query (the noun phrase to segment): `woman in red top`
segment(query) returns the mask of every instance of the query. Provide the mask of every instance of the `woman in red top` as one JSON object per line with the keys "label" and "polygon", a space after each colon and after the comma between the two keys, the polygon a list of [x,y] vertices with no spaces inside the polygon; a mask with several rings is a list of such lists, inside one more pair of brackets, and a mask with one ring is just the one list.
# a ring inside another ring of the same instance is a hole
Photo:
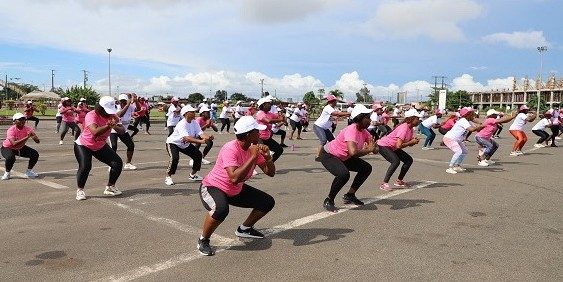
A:
{"label": "woman in red top", "polygon": [[34,112],[38,111],[33,104],[33,102],[32,101],[28,101],[24,110],[24,115],[25,113],[26,120],[30,120],[35,121],[35,128],[37,128],[39,121],[39,119],[33,115],[34,113]]}
{"label": "woman in red top", "polygon": [[37,151],[25,145],[26,141],[31,137],[38,144],[40,140],[31,128],[25,125],[26,121],[26,117],[20,113],[16,113],[13,117],[14,125],[7,130],[6,139],[2,142],[1,153],[5,160],[5,172],[1,180],[7,180],[11,177],[10,173],[15,162],[17,156],[29,158],[28,168],[25,175],[30,178],[34,178],[38,176],[32,169],[38,161],[39,155]]}
{"label": "woman in red top", "polygon": [[77,110],[74,106],[73,108],[70,98],[66,97],[62,100],[62,105],[59,109],[59,113],[62,115],[63,129],[60,136],[60,140],[59,145],[62,145],[65,136],[69,128],[73,129],[74,135],[74,139],[77,139],[81,132],[80,127],[76,124],[75,119],[75,114]]}

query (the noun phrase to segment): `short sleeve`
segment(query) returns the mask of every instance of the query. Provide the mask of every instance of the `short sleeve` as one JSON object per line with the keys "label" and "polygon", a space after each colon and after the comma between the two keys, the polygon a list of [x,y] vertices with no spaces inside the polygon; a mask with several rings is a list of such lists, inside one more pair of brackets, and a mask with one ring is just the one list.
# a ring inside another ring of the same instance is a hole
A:
{"label": "short sleeve", "polygon": [[223,165],[224,170],[228,167],[238,167],[241,165],[238,160],[237,155],[235,148],[234,149],[232,145],[228,147],[224,147],[221,152],[221,157]]}
{"label": "short sleeve", "polygon": [[349,128],[343,132],[344,136],[344,140],[345,142],[352,141],[356,142],[356,138],[355,129],[354,131],[351,127]]}
{"label": "short sleeve", "polygon": [[85,117],[84,123],[84,127],[87,127],[91,125],[96,123],[96,115],[92,114],[87,114]]}

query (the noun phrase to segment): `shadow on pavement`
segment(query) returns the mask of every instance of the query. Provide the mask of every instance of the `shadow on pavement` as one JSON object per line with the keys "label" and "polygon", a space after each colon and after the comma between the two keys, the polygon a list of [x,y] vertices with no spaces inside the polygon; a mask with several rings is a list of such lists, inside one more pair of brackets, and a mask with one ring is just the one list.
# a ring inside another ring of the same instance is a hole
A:
{"label": "shadow on pavement", "polygon": [[293,240],[293,246],[302,246],[316,244],[340,239],[345,237],[345,234],[348,233],[354,232],[354,229],[344,228],[311,228],[307,229],[293,229],[287,230],[283,232],[278,233],[269,238],[274,239],[280,239]]}
{"label": "shadow on pavement", "polygon": [[389,205],[391,210],[397,210],[422,206],[424,204],[434,203],[434,201],[427,200],[423,199],[384,199],[377,202],[355,208],[355,210],[378,210],[377,205]]}

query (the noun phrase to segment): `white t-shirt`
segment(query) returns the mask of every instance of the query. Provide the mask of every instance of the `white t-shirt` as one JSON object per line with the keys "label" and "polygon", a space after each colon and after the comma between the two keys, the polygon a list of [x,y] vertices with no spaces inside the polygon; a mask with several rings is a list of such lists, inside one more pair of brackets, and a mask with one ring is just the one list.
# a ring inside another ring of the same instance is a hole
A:
{"label": "white t-shirt", "polygon": [[176,126],[181,119],[182,119],[182,115],[181,117],[180,112],[174,112],[182,108],[179,106],[177,107],[172,104],[170,104],[170,105],[167,112],[167,126]]}
{"label": "white t-shirt", "polygon": [[287,107],[285,109],[286,111],[285,116],[288,118],[290,118],[293,113],[294,109],[295,108]]}
{"label": "white t-shirt", "polygon": [[242,109],[243,108],[239,105],[238,104],[235,108],[235,118],[237,118],[237,119],[243,116],[244,114],[245,113],[241,113]]}
{"label": "white t-shirt", "polygon": [[203,102],[199,104],[197,108],[198,110],[202,108],[201,107],[205,106],[207,104]]}
{"label": "white t-shirt", "polygon": [[304,115],[304,109],[302,109],[296,108],[293,112],[290,118],[292,120],[296,122],[300,122],[302,118]]}
{"label": "white t-shirt", "polygon": [[61,116],[61,112],[60,114],[59,110],[62,106],[62,103],[60,103],[57,105],[57,109],[55,117],[56,115],[56,117]]}
{"label": "white t-shirt", "polygon": [[399,117],[401,113],[401,110],[399,108],[395,108],[393,111],[393,117]]}
{"label": "white t-shirt", "polygon": [[444,136],[446,138],[459,141],[463,140],[465,136],[467,128],[471,127],[471,124],[464,118],[460,118],[454,125],[451,130],[447,132]]}
{"label": "white t-shirt", "polygon": [[532,128],[532,130],[545,130],[545,127],[549,125],[550,125],[550,121],[545,118],[543,118],[535,124]]}
{"label": "white t-shirt", "polygon": [[183,149],[189,146],[189,143],[185,143],[182,138],[186,136],[194,137],[201,136],[203,133],[199,124],[194,118],[189,124],[185,118],[178,122],[175,128],[173,133],[166,139],[166,143],[174,144]]}
{"label": "white t-shirt", "polygon": [[373,125],[373,122],[378,122],[376,123],[380,122],[380,118],[377,113],[373,112],[372,112],[370,116],[370,120],[371,120],[370,124],[367,129],[370,130],[376,127],[377,126]]}
{"label": "white t-shirt", "polygon": [[314,124],[324,129],[331,129],[332,125],[332,123],[331,114],[336,111],[335,110],[332,106],[328,105],[326,105],[323,109],[319,117],[315,122]]}
{"label": "white t-shirt", "polygon": [[[121,118],[120,116],[120,119],[119,124],[123,124],[122,125],[127,131],[127,128],[130,123],[131,118],[133,113],[136,109],[136,108],[135,104],[130,104],[127,110]],[[117,104],[117,109],[119,112],[122,108],[120,104]],[[113,129],[111,129],[111,133],[118,133]]]}
{"label": "white t-shirt", "polygon": [[217,104],[215,103],[211,103],[210,106],[210,110],[212,111],[216,111],[217,109]]}
{"label": "white t-shirt", "polygon": [[271,105],[271,107],[270,112],[276,114],[278,113],[278,107],[275,105]]}
{"label": "white t-shirt", "polygon": [[439,124],[438,116],[434,115],[422,121],[422,125],[427,128],[431,128],[433,124]]}
{"label": "white t-shirt", "polygon": [[522,130],[524,125],[527,123],[526,119],[528,118],[527,114],[521,113],[519,113],[514,120],[509,129],[510,130]]}
{"label": "white t-shirt", "polygon": [[222,110],[219,117],[222,118],[227,118],[230,116],[228,115],[232,110],[231,111],[231,107],[227,106],[224,106],[222,109]]}

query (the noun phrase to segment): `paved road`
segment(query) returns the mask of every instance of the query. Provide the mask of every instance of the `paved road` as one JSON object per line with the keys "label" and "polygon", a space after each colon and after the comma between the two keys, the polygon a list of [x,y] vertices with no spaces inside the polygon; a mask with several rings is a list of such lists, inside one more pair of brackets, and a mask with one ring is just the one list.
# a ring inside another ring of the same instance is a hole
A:
{"label": "paved road", "polygon": [[[248,214],[248,210],[232,208],[228,218],[218,229],[211,243],[220,250],[214,257],[201,257],[194,248],[205,213],[197,193],[198,184],[187,181],[189,159],[182,156],[175,187],[163,184],[167,157],[164,147],[165,132],[160,125],[153,127],[153,135],[137,135],[134,161],[140,169],[122,172],[118,185],[125,193],[116,198],[102,196],[108,168],[95,160],[86,189],[89,199],[81,202],[74,200],[76,164],[69,135],[61,147],[52,129],[54,122],[46,121],[40,124],[41,145],[31,144],[42,154],[36,170],[41,176],[36,180],[16,178],[0,183],[0,281],[58,280],[173,280],[420,280],[562,280],[562,198],[561,172],[563,151],[559,148],[546,148],[532,151],[521,157],[508,157],[512,138],[504,131],[496,158],[499,164],[486,168],[476,167],[476,145],[469,143],[468,172],[451,176],[444,172],[451,154],[448,148],[422,152],[419,147],[407,149],[416,160],[407,177],[418,189],[397,190],[390,193],[377,190],[388,164],[379,155],[365,158],[374,166],[374,171],[357,195],[370,203],[363,207],[351,209],[336,201],[343,210],[335,215],[322,210],[322,202],[328,192],[332,177],[313,157],[316,146],[314,134],[304,133],[305,140],[298,142],[294,151],[288,149],[276,165],[278,170],[274,178],[259,175],[249,183],[275,196],[276,208],[255,226],[269,234],[264,240],[238,240],[233,231]],[[25,172],[26,161],[17,160],[14,171]],[[216,136],[219,144],[235,137],[227,134]],[[120,143],[120,155],[124,157],[124,146]],[[203,166],[202,176],[212,167]],[[211,158],[215,156],[219,148],[213,148]],[[535,137],[530,136],[529,149]],[[3,135],[7,126],[1,126]]]}

